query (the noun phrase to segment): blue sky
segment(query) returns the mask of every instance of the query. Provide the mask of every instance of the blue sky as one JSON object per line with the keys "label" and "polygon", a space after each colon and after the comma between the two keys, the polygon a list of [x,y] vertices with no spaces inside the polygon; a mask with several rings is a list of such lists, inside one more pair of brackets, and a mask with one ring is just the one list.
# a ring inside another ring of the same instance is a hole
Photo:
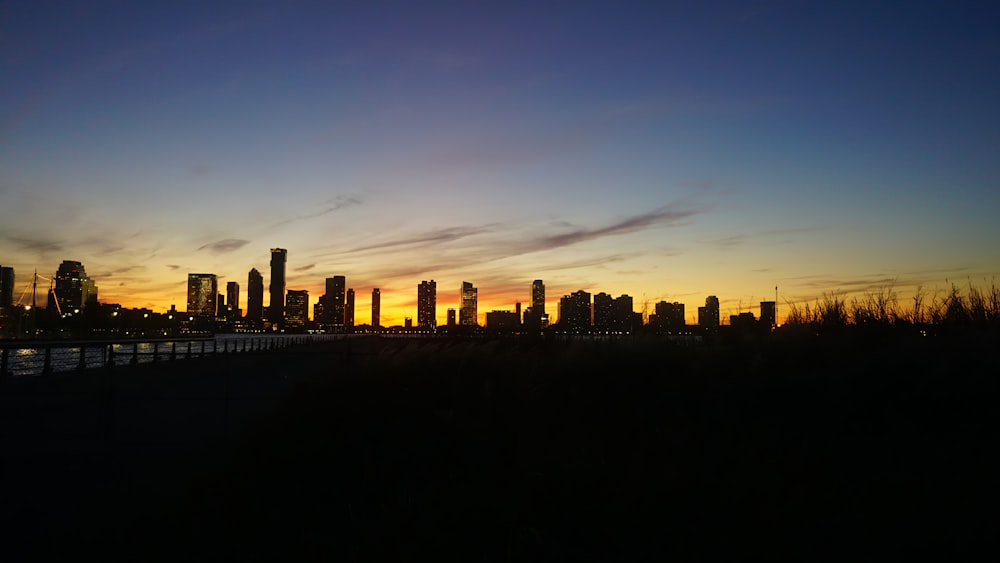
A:
{"label": "blue sky", "polygon": [[239,2],[227,3],[41,2],[0,4],[0,262],[15,267],[21,285],[35,268],[49,276],[64,259],[81,260],[98,283],[102,300],[159,310],[184,305],[186,273],[210,272],[245,285],[250,267],[266,273],[270,247],[288,248],[290,289],[309,289],[314,303],[327,276],[345,275],[365,312],[371,287],[382,287],[384,322],[415,315],[416,285],[425,278],[438,280],[439,317],[457,303],[461,280],[480,287],[480,313],[527,301],[531,279],[545,279],[550,303],[577,289],[635,296],[637,307],[663,299],[687,303],[690,316],[708,294],[717,294],[726,313],[770,297],[779,285],[781,302],[811,300],[827,292],[857,292],[892,283],[899,291],[991,282],[1000,270],[1000,158],[1000,64],[1000,44],[986,3],[815,3],[523,2],[430,2]]}

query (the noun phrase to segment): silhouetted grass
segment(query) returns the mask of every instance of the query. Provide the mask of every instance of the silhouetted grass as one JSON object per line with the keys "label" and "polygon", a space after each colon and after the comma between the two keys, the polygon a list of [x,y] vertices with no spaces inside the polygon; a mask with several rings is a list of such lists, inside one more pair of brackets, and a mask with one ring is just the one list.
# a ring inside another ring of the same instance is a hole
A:
{"label": "silhouetted grass", "polygon": [[900,303],[896,291],[890,286],[884,286],[867,292],[848,301],[839,293],[824,293],[822,298],[812,303],[786,303],[788,307],[785,324],[794,327],[806,327],[826,331],[842,329],[846,327],[879,328],[914,328],[952,331],[1000,331],[1000,289],[993,282],[986,289],[975,286],[970,282],[965,292],[953,283],[944,296],[935,294],[928,303],[927,292],[919,286],[912,297],[912,304],[907,308]]}

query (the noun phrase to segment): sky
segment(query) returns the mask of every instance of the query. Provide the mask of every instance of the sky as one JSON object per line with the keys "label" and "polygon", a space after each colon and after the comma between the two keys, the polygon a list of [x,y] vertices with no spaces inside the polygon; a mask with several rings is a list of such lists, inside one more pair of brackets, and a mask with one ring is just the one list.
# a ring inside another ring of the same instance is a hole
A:
{"label": "sky", "polygon": [[778,296],[779,319],[792,303],[811,302],[826,294],[856,295],[890,285],[903,298],[914,290],[993,284],[1000,271],[1000,45],[994,10],[987,2],[599,2],[575,1],[107,2],[0,2],[0,265],[15,267],[19,295],[34,271],[51,278],[62,260],[79,260],[99,287],[100,301],[164,311],[185,308],[187,273],[212,273],[240,284],[244,308],[248,271],[256,267],[269,283],[270,248],[288,250],[287,289],[309,289],[311,304],[323,293],[324,278],[342,274],[356,293],[356,323],[369,322],[371,288],[381,287],[383,325],[416,316],[417,284],[436,280],[439,323],[458,302],[462,280],[479,288],[479,315],[530,301],[531,280],[544,279],[550,315],[563,295],[579,290],[631,295],[639,312],[662,300],[684,302],[690,323],[707,295],[718,295],[724,318]]}

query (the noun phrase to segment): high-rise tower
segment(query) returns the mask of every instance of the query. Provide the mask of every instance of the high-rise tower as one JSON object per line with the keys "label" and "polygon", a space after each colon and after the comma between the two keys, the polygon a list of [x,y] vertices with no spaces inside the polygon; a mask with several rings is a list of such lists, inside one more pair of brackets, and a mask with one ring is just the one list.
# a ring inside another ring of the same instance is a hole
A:
{"label": "high-rise tower", "polygon": [[461,302],[459,312],[459,325],[472,326],[477,325],[478,291],[470,282],[463,281],[461,291]]}
{"label": "high-rise tower", "polygon": [[248,277],[248,291],[246,320],[252,324],[259,324],[263,319],[263,296],[264,288],[263,277],[256,268],[250,270]]}
{"label": "high-rise tower", "polygon": [[422,281],[418,286],[417,306],[418,310],[417,317],[417,323],[419,327],[428,328],[432,329],[436,328],[436,283],[433,279],[429,281]]}
{"label": "high-rise tower", "polygon": [[373,288],[372,293],[372,303],[371,324],[373,330],[377,330],[380,326],[380,288]]}
{"label": "high-rise tower", "polygon": [[345,327],[354,327],[355,299],[355,293],[353,288],[348,288],[346,292],[345,303],[345,312],[344,323]]}
{"label": "high-rise tower", "polygon": [[69,313],[84,308],[88,302],[96,301],[96,285],[87,277],[83,264],[77,261],[63,260],[55,276],[55,292],[59,309],[64,313]]}
{"label": "high-rise tower", "polygon": [[285,274],[287,258],[287,250],[279,248],[271,248],[270,273],[270,283],[269,287],[270,299],[268,311],[269,321],[280,326],[284,321],[285,297]]}
{"label": "high-rise tower", "polygon": [[531,306],[534,312],[540,317],[545,315],[545,287],[542,280],[539,279],[532,282],[531,291]]}
{"label": "high-rise tower", "polygon": [[287,294],[285,316],[285,324],[290,329],[304,329],[308,321],[308,315],[309,295],[307,290],[288,290]]}
{"label": "high-rise tower", "polygon": [[239,283],[234,281],[228,281],[226,287],[227,291],[226,296],[226,302],[228,313],[232,316],[238,314],[239,308]]}
{"label": "high-rise tower", "polygon": [[209,274],[189,273],[188,278],[187,303],[187,314],[203,317],[214,317],[216,314],[217,302],[217,278],[215,274]]}
{"label": "high-rise tower", "polygon": [[327,301],[324,309],[329,311],[328,316],[328,324],[335,326],[341,326],[345,325],[345,316],[346,280],[345,276],[335,276],[326,279],[326,293]]}

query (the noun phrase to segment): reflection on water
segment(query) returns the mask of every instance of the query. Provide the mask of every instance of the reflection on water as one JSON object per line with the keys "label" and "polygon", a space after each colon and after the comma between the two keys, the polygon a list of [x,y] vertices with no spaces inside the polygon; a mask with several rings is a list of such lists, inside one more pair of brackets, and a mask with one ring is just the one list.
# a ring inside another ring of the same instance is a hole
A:
{"label": "reflection on water", "polygon": [[112,365],[116,366],[167,360],[171,358],[181,359],[212,355],[216,353],[233,353],[250,351],[286,344],[293,339],[301,339],[301,336],[283,335],[253,336],[227,334],[204,340],[188,340],[103,344],[99,343],[61,347],[54,345],[48,348],[17,348],[8,350],[8,373],[12,376],[22,376],[41,375],[47,370],[51,372],[61,372]]}

